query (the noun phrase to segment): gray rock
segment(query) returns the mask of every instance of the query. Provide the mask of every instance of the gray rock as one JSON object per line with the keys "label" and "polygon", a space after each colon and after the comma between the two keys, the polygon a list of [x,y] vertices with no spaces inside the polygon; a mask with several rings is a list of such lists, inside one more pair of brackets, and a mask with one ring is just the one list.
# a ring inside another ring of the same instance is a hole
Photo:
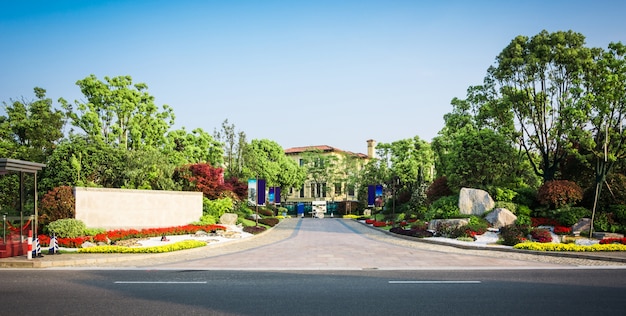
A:
{"label": "gray rock", "polygon": [[494,200],[490,196],[486,191],[478,189],[464,188],[460,189],[459,204],[460,214],[465,214],[481,216],[486,212],[494,208],[495,204]]}
{"label": "gray rock", "polygon": [[437,231],[437,228],[441,225],[448,225],[451,227],[460,227],[469,224],[469,219],[434,219],[430,221],[429,220],[428,230],[433,231]]}
{"label": "gray rock", "polygon": [[579,222],[572,226],[572,231],[575,236],[580,235],[580,232],[585,231],[589,231],[591,226],[591,219],[589,218],[582,218]]}
{"label": "gray rock", "polygon": [[219,223],[225,225],[234,225],[237,223],[238,215],[233,213],[224,213],[220,218]]}
{"label": "gray rock", "polygon": [[84,242],[81,246],[83,248],[95,247],[96,245],[96,244],[86,241],[88,242]]}
{"label": "gray rock", "polygon": [[512,212],[505,208],[498,208],[493,211],[487,214],[485,218],[493,227],[499,229],[503,227],[514,223],[517,218]]}

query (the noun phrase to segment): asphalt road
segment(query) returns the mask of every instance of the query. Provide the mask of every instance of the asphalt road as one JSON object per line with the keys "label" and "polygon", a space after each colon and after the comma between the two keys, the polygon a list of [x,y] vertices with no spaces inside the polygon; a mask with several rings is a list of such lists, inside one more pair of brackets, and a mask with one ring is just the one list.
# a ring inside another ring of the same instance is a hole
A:
{"label": "asphalt road", "polygon": [[559,315],[618,315],[624,313],[624,295],[626,291],[626,274],[623,269],[571,269],[455,270],[401,271],[298,271],[276,272],[246,271],[152,270],[0,270],[0,304],[3,315],[281,315]]}

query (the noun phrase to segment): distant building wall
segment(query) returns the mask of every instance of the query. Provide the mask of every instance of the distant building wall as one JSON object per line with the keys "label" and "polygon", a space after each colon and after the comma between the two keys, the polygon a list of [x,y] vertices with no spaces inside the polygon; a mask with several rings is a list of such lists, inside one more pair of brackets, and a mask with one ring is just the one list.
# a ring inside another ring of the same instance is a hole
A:
{"label": "distant building wall", "polygon": [[75,187],[75,218],[82,221],[90,228],[119,229],[134,229],[167,227],[185,225],[199,220],[202,215],[202,200],[203,196],[201,192],[189,192],[145,190],[111,189]]}

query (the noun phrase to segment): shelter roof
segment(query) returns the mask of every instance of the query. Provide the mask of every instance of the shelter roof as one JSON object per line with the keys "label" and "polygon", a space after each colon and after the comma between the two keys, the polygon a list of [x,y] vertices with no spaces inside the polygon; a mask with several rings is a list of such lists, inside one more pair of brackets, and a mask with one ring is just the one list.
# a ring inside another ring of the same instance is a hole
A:
{"label": "shelter roof", "polygon": [[22,172],[35,173],[38,171],[43,170],[41,169],[47,165],[44,164],[7,158],[0,158],[0,174],[3,174],[12,171]]}

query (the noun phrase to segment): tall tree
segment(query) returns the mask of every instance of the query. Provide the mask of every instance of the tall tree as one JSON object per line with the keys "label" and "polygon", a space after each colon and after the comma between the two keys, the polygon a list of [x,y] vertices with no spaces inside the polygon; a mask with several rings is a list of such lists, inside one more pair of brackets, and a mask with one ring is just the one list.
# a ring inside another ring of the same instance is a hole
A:
{"label": "tall tree", "polygon": [[434,154],[429,143],[419,138],[419,135],[412,138],[395,141],[389,144],[381,143],[377,145],[377,148],[384,149],[389,152],[391,165],[391,173],[399,177],[402,185],[411,188],[415,185],[419,185],[423,181],[428,182],[433,180],[433,175],[431,171],[434,166]]}
{"label": "tall tree", "polygon": [[174,116],[172,108],[163,104],[161,111],[154,103],[154,97],[147,92],[148,86],[143,83],[133,84],[131,76],[106,77],[101,82],[94,74],[76,82],[86,98],[86,102],[75,101],[76,109],[64,99],[62,102],[73,125],[83,130],[87,136],[94,140],[125,149],[156,148],[162,146],[165,142],[165,134],[173,124]]}
{"label": "tall tree", "polygon": [[222,164],[223,160],[223,153],[222,144],[216,140],[209,134],[200,128],[196,128],[189,133],[183,128],[169,132],[166,138],[166,143],[163,151],[168,156],[170,161],[176,166],[180,166],[193,163],[209,163],[214,166],[218,166]]}
{"label": "tall tree", "polygon": [[278,186],[284,189],[301,186],[304,182],[306,175],[304,169],[297,165],[295,161],[286,156],[282,147],[273,141],[265,139],[258,140],[254,139],[246,148],[244,155],[244,164],[242,174],[244,178],[256,178],[265,179],[268,186]]}
{"label": "tall tree", "polygon": [[596,50],[596,62],[590,65],[587,70],[585,80],[587,93],[580,107],[581,120],[588,118],[587,129],[579,135],[580,144],[591,153],[589,160],[593,163],[595,172],[595,190],[592,217],[592,223],[595,216],[598,200],[607,177],[613,169],[617,162],[626,158],[626,134],[624,130],[626,126],[626,47],[621,43],[611,43],[607,50]]}
{"label": "tall tree", "polygon": [[63,137],[63,127],[65,123],[65,117],[62,111],[53,108],[53,103],[51,99],[46,97],[46,90],[38,87],[33,89],[37,100],[31,101],[22,100],[2,103],[7,116],[0,116],[0,156],[5,157],[33,161],[42,163],[45,162],[47,156],[51,154],[58,141]]}
{"label": "tall tree", "polygon": [[319,198],[326,195],[329,190],[329,186],[333,184],[339,172],[338,173],[339,158],[331,153],[325,153],[321,150],[312,148],[302,153],[303,166],[306,170],[308,177],[308,179],[311,183],[312,197]]}
{"label": "tall tree", "polygon": [[[497,65],[490,67],[485,82],[485,91],[493,91],[495,95],[485,96],[491,100],[499,100],[508,107],[493,108],[491,113],[495,118],[506,116],[501,111],[509,111],[513,113],[519,137],[519,144],[524,148],[535,172],[546,181],[554,179],[557,175],[559,165],[567,155],[571,147],[567,137],[572,132],[583,127],[584,122],[580,121],[574,110],[581,97],[581,83],[584,66],[590,62],[592,57],[591,50],[585,46],[585,39],[583,35],[572,31],[549,33],[545,30],[532,37],[518,36],[496,57]],[[535,153],[540,159],[535,160]]]}
{"label": "tall tree", "polygon": [[243,131],[236,132],[234,124],[229,124],[228,119],[225,119],[222,123],[221,130],[214,130],[214,138],[223,144],[225,160],[225,173],[227,177],[242,177],[243,153],[246,145],[246,135]]}

